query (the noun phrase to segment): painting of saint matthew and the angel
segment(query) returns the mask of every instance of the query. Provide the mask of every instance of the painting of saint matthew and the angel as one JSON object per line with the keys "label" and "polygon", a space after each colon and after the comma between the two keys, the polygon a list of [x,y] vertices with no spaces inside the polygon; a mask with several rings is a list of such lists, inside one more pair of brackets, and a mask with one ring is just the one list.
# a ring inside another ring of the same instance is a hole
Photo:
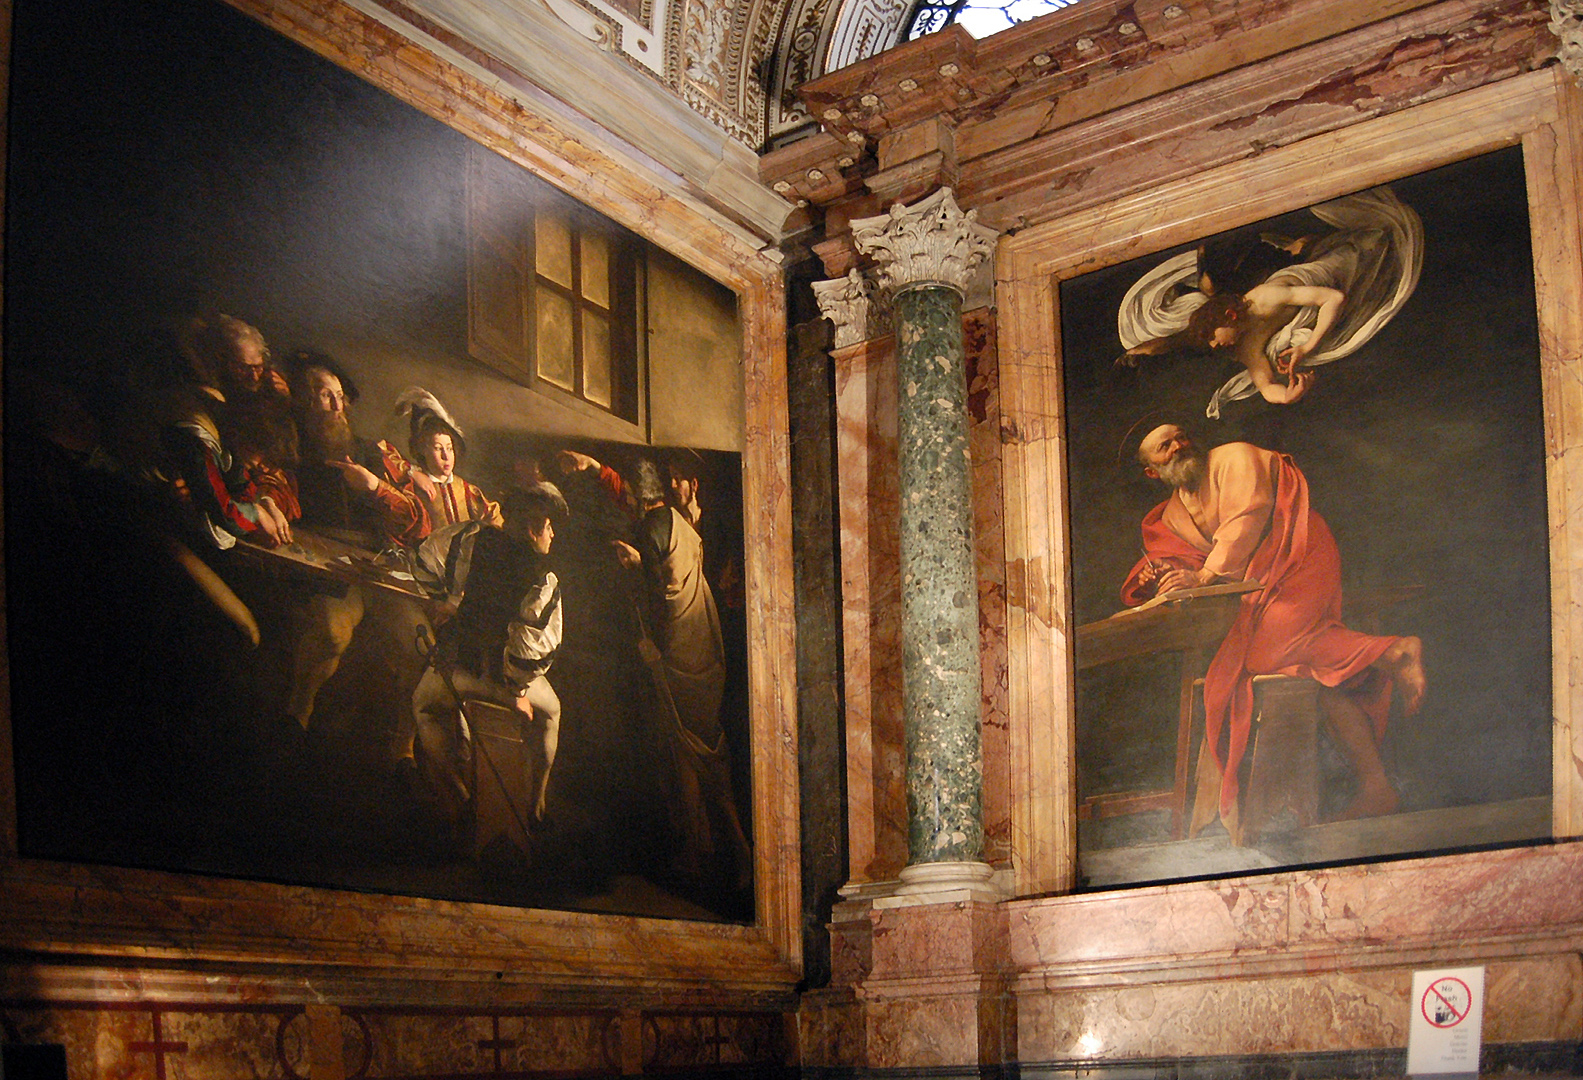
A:
{"label": "painting of saint matthew and the angel", "polygon": [[1549,831],[1550,652],[1544,464],[1536,319],[1521,150],[1510,149],[1381,185],[1064,282],[1060,291],[1070,458],[1077,687],[1080,871],[1088,886],[1190,877],[1530,840]]}

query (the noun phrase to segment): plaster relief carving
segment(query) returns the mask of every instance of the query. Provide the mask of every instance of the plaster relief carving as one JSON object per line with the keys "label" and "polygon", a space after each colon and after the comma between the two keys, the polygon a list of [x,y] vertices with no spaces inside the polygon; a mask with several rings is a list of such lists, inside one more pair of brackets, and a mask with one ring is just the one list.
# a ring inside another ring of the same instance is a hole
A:
{"label": "plaster relief carving", "polygon": [[822,314],[835,325],[834,348],[839,349],[883,336],[891,332],[891,314],[886,294],[876,291],[860,271],[854,268],[845,277],[811,283]]}
{"label": "plaster relief carving", "polygon": [[978,223],[976,209],[963,213],[955,201],[951,188],[945,187],[911,206],[893,205],[887,214],[852,220],[852,233],[858,249],[878,261],[878,282],[889,291],[920,283],[942,283],[956,288],[966,296],[978,292],[990,268],[997,232]]}
{"label": "plaster relief carving", "polygon": [[1578,80],[1583,83],[1583,0],[1551,0],[1550,9],[1551,13],[1550,30],[1560,39],[1561,45],[1558,56],[1564,68]]}
{"label": "plaster relief carving", "polygon": [[620,51],[620,27],[612,20],[605,19],[572,0],[541,0],[542,5],[553,14],[601,49],[607,51]]}
{"label": "plaster relief carving", "polygon": [[731,9],[726,3],[711,4],[704,0],[694,0],[686,5],[685,34],[686,76],[691,83],[707,92],[718,100],[723,99],[724,75],[724,56],[728,40]]}

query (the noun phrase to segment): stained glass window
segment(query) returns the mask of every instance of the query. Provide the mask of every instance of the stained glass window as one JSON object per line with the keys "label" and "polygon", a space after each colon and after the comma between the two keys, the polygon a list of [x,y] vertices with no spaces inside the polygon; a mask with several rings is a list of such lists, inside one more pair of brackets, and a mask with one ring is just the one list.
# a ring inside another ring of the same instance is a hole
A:
{"label": "stained glass window", "polygon": [[905,35],[905,40],[911,40],[939,30],[954,23],[962,26],[975,38],[984,38],[1020,23],[1071,5],[1078,0],[966,0],[919,0],[913,10]]}

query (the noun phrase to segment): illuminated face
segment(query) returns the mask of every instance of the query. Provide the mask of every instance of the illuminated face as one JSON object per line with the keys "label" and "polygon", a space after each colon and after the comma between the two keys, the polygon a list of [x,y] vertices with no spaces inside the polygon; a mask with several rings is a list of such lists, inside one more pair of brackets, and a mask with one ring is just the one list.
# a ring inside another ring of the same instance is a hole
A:
{"label": "illuminated face", "polygon": [[688,506],[694,499],[697,487],[696,480],[672,473],[670,477],[670,488],[675,502],[681,506]]}
{"label": "illuminated face", "polygon": [[444,480],[450,479],[455,466],[455,450],[452,436],[444,432],[435,432],[422,440],[418,447],[424,468],[431,476]]}
{"label": "illuminated face", "polygon": [[1140,455],[1146,466],[1146,471],[1170,464],[1181,454],[1191,452],[1193,445],[1190,438],[1175,424],[1166,424],[1153,429],[1144,439],[1140,445]]}
{"label": "illuminated face", "polygon": [[226,360],[227,372],[234,385],[246,391],[256,391],[261,387],[268,359],[268,351],[262,341],[251,337],[230,341],[229,353]]}
{"label": "illuminated face", "polygon": [[549,518],[544,518],[536,527],[530,526],[528,533],[528,539],[535,551],[542,555],[549,554],[554,537],[553,524]]}
{"label": "illuminated face", "polygon": [[312,411],[332,416],[345,415],[348,403],[340,379],[325,369],[316,367],[309,369],[306,376],[308,408]]}

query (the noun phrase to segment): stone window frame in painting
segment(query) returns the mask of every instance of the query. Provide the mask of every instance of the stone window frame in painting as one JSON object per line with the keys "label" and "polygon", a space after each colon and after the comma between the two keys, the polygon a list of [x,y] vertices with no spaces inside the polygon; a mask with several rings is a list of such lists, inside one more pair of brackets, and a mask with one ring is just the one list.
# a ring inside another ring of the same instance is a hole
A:
{"label": "stone window frame in painting", "polygon": [[[469,354],[517,383],[572,409],[618,421],[630,435],[643,438],[648,407],[643,394],[645,367],[641,241],[596,212],[531,180],[504,160],[477,146],[469,148],[467,167],[467,317]],[[597,286],[589,274],[585,249],[602,248],[607,273]],[[603,325],[604,365],[591,364],[592,327]],[[550,364],[553,332],[564,327],[562,363]],[[564,266],[561,259],[545,258],[558,248],[565,251]],[[555,307],[565,314],[564,320],[549,317]],[[546,244],[558,234],[565,244]]]}
{"label": "stone window frame in painting", "polygon": [[[1528,185],[1548,471],[1554,727],[1551,838],[1583,837],[1583,691],[1569,675],[1583,651],[1583,625],[1573,614],[1572,583],[1583,570],[1583,516],[1574,493],[1583,491],[1582,429],[1570,419],[1583,411],[1576,370],[1583,351],[1583,311],[1577,293],[1583,270],[1576,163],[1583,159],[1583,100],[1558,69],[1544,69],[1273,149],[1036,225],[1003,239],[997,255],[1002,431],[1018,433],[1002,449],[1006,564],[1026,570],[1028,593],[1008,607],[1008,711],[1012,800],[1011,825],[1017,896],[1072,892],[1077,884],[1074,645],[1069,575],[1068,488],[1063,432],[1062,347],[1058,316],[1062,281],[1128,259],[1507,146],[1522,145]],[[1048,594],[1034,595],[1034,580],[1049,582]]]}

